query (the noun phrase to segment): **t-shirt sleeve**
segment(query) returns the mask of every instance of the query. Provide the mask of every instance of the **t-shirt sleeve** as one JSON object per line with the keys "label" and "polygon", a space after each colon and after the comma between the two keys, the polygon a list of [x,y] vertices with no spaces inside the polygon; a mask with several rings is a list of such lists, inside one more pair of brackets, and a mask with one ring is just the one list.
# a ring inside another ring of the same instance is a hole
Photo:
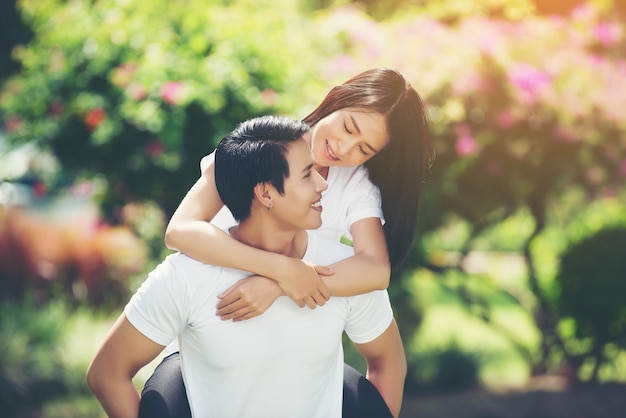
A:
{"label": "t-shirt sleeve", "polygon": [[380,191],[368,178],[367,170],[362,166],[354,174],[351,180],[349,198],[346,217],[346,224],[349,230],[352,224],[362,219],[373,217],[380,218],[384,225],[384,219],[382,209],[382,203]]}
{"label": "t-shirt sleeve", "polygon": [[149,274],[147,278],[125,307],[124,312],[130,323],[138,330],[147,337],[158,344],[166,346],[175,339],[185,329],[187,315],[186,310],[190,305],[189,293],[181,276],[182,270],[176,267],[175,259],[176,255],[172,255],[167,258]]}
{"label": "t-shirt sleeve", "polygon": [[211,154],[207,155],[201,159],[200,164],[200,168],[201,174],[204,173],[209,166],[210,165],[214,163],[215,159],[215,152],[214,150]]}
{"label": "t-shirt sleeve", "polygon": [[346,323],[345,330],[348,336],[354,343],[361,344],[370,342],[382,334],[389,326],[393,318],[393,314],[388,294],[386,290],[380,290],[349,298],[350,312]]}

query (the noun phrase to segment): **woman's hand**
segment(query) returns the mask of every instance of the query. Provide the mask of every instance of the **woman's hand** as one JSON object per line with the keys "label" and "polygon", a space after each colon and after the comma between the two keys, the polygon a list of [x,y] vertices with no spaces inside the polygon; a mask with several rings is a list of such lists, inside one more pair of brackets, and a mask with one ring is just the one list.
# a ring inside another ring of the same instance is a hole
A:
{"label": "woman's hand", "polygon": [[239,281],[218,296],[221,299],[217,306],[217,314],[223,320],[242,321],[263,314],[283,292],[275,281],[261,276],[250,276]]}
{"label": "woman's hand", "polygon": [[330,291],[319,275],[328,276],[335,274],[332,268],[322,266],[318,266],[300,259],[288,258],[287,266],[281,271],[285,272],[279,277],[274,278],[284,293],[292,299],[298,306],[302,307],[307,306],[311,309],[315,309],[316,306],[323,306],[330,296]]}

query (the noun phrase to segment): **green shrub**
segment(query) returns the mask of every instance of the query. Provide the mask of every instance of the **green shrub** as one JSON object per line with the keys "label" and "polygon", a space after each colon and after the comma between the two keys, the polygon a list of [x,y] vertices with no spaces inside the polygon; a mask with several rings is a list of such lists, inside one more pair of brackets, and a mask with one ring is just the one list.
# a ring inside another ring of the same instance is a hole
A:
{"label": "green shrub", "polygon": [[30,143],[51,151],[61,163],[66,176],[92,178],[99,173],[106,184],[99,197],[106,216],[115,220],[116,208],[129,201],[155,200],[170,215],[199,174],[199,159],[211,151],[219,139],[241,121],[256,115],[279,112],[308,110],[307,87],[315,84],[322,42],[310,29],[309,21],[300,16],[296,0],[284,0],[276,2],[246,0],[234,2],[192,0],[182,3],[163,0],[97,1],[26,0],[19,3],[22,16],[34,33],[32,41],[13,50],[22,70],[3,84],[0,117],[9,144]]}
{"label": "green shrub", "polygon": [[570,343],[571,351],[569,355],[573,358],[574,366],[579,369],[585,361],[591,360],[595,365],[590,378],[596,381],[598,370],[603,364],[612,360],[612,354],[617,356],[618,351],[608,349],[610,345],[616,345],[621,348],[626,348],[626,305],[623,298],[626,293],[626,258],[623,253],[626,246],[626,227],[615,227],[602,230],[591,236],[572,245],[562,256],[557,281],[560,288],[558,306],[561,316],[574,320],[574,331],[572,337],[580,343]]}
{"label": "green shrub", "polygon": [[67,313],[61,302],[53,303],[43,306],[37,306],[27,298],[23,303],[0,301],[0,351],[2,355],[0,359],[0,408],[6,416],[19,416],[20,410],[37,408],[53,398],[66,394],[68,389],[64,377],[58,347]]}

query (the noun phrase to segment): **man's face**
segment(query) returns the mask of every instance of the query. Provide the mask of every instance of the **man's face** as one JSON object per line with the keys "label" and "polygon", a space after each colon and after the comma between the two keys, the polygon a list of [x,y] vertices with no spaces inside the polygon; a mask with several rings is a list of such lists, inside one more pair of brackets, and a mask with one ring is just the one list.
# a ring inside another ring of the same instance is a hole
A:
{"label": "man's face", "polygon": [[284,195],[275,193],[272,211],[277,221],[284,224],[287,229],[315,229],[321,226],[321,217],[322,209],[320,200],[323,192],[328,187],[326,182],[320,174],[315,170],[313,155],[309,147],[304,140],[298,140],[290,144],[286,157],[289,164],[289,177],[284,179]]}

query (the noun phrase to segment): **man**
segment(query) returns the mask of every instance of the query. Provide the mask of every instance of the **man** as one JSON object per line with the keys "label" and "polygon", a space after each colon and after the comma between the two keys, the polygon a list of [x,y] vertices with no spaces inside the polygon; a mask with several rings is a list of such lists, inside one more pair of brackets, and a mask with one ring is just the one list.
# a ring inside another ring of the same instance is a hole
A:
{"label": "man", "polygon": [[[243,322],[223,321],[214,313],[219,294],[249,274],[241,271],[203,264],[181,254],[173,254],[155,269],[131,300],[94,357],[88,371],[88,383],[110,417],[137,417],[140,398],[131,380],[137,371],[157,356],[174,339],[179,338],[182,370],[192,415],[198,417],[273,417],[340,417],[342,412],[343,356],[341,341],[344,329],[368,361],[368,378],[380,392],[394,417],[399,414],[406,368],[403,349],[386,292],[382,291],[346,298],[333,298],[315,310],[301,309],[287,297],[281,297],[262,315]],[[306,232],[321,225],[321,193],[328,185],[314,168],[312,153],[302,137],[309,129],[304,123],[280,117],[261,117],[243,123],[219,143],[215,156],[216,185],[223,201],[240,223],[228,231],[233,238],[252,246],[326,266],[351,255],[353,249]]]}

